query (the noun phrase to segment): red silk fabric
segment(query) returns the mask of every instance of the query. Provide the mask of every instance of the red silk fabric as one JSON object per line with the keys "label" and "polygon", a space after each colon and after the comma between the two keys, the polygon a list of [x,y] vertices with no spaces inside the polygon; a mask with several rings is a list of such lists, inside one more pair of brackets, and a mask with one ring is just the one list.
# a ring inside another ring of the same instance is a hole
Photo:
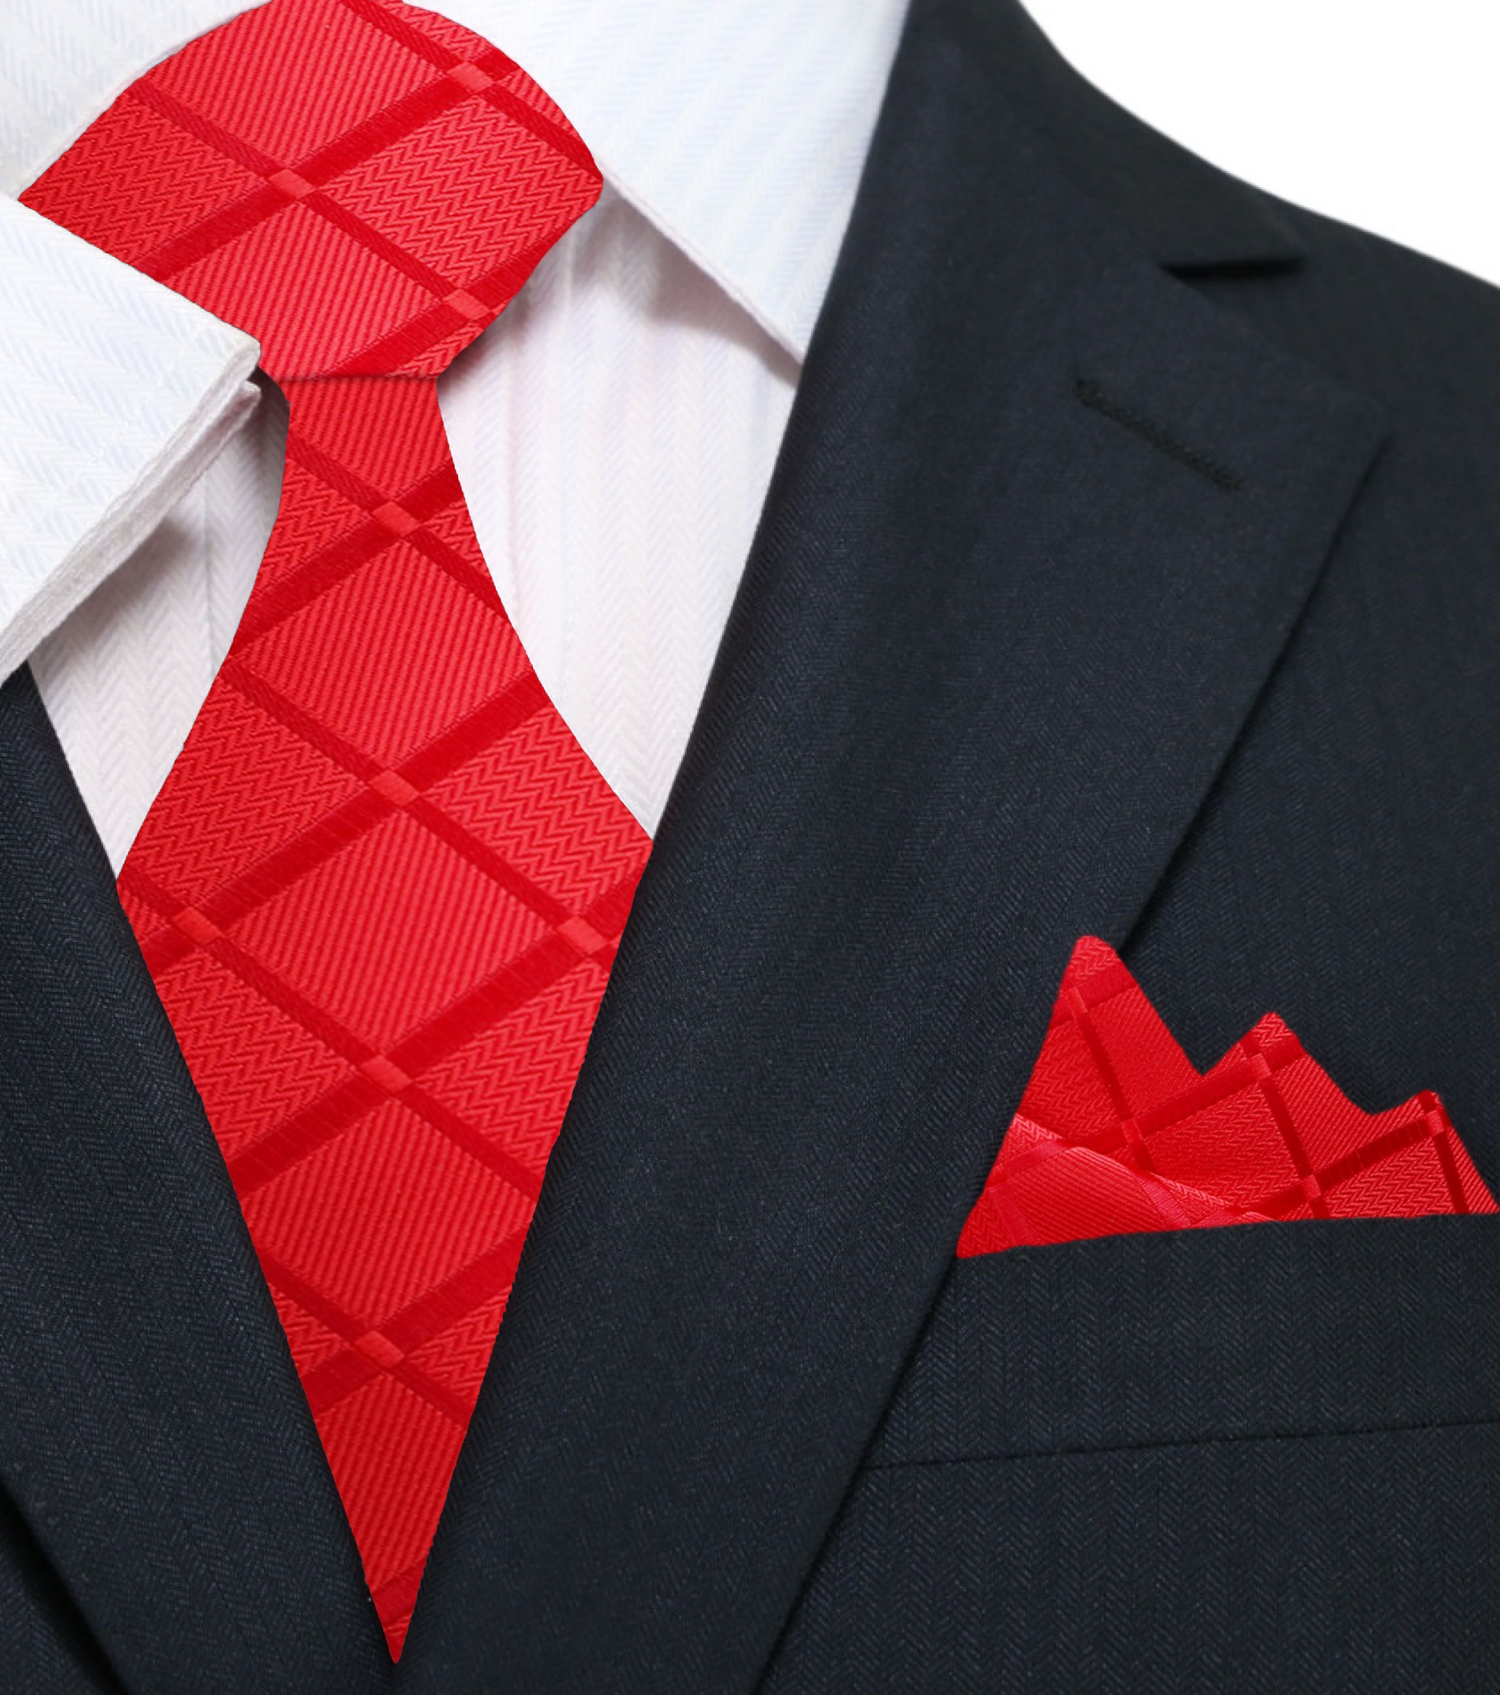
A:
{"label": "red silk fabric", "polygon": [[39,210],[255,335],[291,406],[280,514],[231,651],[120,876],[119,891],[221,1145],[345,1505],[393,1656],[399,1655],[430,1542],[507,1299],[512,1276],[649,844],[557,715],[504,614],[474,537],[438,412],[433,377],[511,298],[542,253],[598,195],[594,163],[555,105],[506,57],[450,22],[387,0],[275,0],[196,42],[132,87],[25,196]]}
{"label": "red silk fabric", "polygon": [[1427,1091],[1386,1112],[1366,1114],[1347,1099],[1279,1018],[1268,1014],[1205,1075],[1196,1070],[1118,956],[1104,942],[1085,937],[1074,949],[1036,1068],[981,1197],[964,1227],[957,1252],[963,1256],[1113,1234],[1299,1218],[1382,1218],[1499,1211],[1437,1097]]}

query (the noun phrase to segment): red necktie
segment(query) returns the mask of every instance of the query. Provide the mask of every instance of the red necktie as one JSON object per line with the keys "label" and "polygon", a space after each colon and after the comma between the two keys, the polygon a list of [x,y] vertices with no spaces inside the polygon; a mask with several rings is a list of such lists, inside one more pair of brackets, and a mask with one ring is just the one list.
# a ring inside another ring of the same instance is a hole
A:
{"label": "red necktie", "polygon": [[434,377],[509,301],[543,253],[598,196],[598,170],[556,106],[505,56],[449,21],[388,0],[274,0],[188,47],[132,87],[25,196],[31,205],[254,335],[291,408],[281,510],[231,651],[120,875],[119,890],[223,1150],[340,1490],[393,1655],[397,1656],[456,1456],[498,1328],[520,1249],[649,844],[549,703],[502,609],[473,535],[436,404]]}
{"label": "red necktie", "polygon": [[1349,1101],[1279,1018],[1268,1014],[1205,1075],[1200,1075],[1118,956],[1103,941],[1084,937],[1073,951],[1039,1060],[983,1193],[959,1239],[960,1256],[1111,1234],[1305,1218],[1383,1218],[1499,1211],[1437,1096],[1427,1091],[1386,1112],[1366,1113]]}

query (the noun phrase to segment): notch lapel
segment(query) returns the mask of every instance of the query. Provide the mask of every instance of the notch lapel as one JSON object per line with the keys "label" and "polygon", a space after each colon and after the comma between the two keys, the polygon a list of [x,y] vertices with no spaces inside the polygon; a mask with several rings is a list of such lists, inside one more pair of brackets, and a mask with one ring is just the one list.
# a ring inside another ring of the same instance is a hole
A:
{"label": "notch lapel", "polygon": [[[593,1035],[427,1571],[399,1681],[421,1692],[744,1692],[756,1683],[928,1310],[1035,1057],[1069,947],[1082,932],[1123,940],[1195,813],[1292,629],[1381,437],[1372,407],[1251,337],[1178,283],[1060,167],[1004,97],[971,40],[925,3],[911,19],[741,593]],[[1260,219],[1248,192],[1237,223],[1284,257],[1286,233]]]}
{"label": "notch lapel", "polygon": [[388,1683],[389,1661],[346,1522],[221,1158],[114,890],[113,879],[29,674],[23,668],[0,691],[0,959],[0,1290],[0,1475],[124,1685],[137,1693],[374,1691]]}

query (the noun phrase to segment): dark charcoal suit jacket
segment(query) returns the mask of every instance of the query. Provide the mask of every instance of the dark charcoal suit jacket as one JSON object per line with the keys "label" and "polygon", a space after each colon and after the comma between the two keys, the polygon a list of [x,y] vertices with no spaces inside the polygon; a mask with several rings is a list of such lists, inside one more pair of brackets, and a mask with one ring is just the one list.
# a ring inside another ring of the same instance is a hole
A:
{"label": "dark charcoal suit jacket", "polygon": [[14,677],[0,704],[0,1479],[0,1687],[12,1692],[801,1695],[886,1691],[1464,1691],[1500,1688],[1500,1218],[1303,1223],[1108,1239],[955,1262],[954,1245],[1029,1074],[1070,945],[1084,931],[1115,941],[1200,1065],[1275,1007],[1362,1106],[1437,1088],[1492,1187],[1500,1160],[1500,295],[1467,276],[1248,190],[1145,129],[1072,75],[1011,0],[917,0],[739,601],[579,1081],[397,1671],[393,1675],[322,1453],[218,1153],[31,682]]}

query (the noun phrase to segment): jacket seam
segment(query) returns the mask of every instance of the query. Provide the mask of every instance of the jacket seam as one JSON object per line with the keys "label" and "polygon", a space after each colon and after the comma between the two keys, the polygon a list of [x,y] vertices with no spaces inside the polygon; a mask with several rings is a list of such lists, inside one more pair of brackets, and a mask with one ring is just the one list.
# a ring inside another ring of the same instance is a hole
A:
{"label": "jacket seam", "polygon": [[896,1459],[869,1459],[862,1470],[878,1471],[947,1466],[988,1464],[1246,1443],[1336,1439],[1381,1434],[1415,1433],[1489,1427],[1500,1424],[1500,1415],[1495,1416],[1350,1426],[1326,1430],[1291,1430],[1210,1436],[1163,1438],[1129,1442],[1062,1446],[1013,1451]]}

